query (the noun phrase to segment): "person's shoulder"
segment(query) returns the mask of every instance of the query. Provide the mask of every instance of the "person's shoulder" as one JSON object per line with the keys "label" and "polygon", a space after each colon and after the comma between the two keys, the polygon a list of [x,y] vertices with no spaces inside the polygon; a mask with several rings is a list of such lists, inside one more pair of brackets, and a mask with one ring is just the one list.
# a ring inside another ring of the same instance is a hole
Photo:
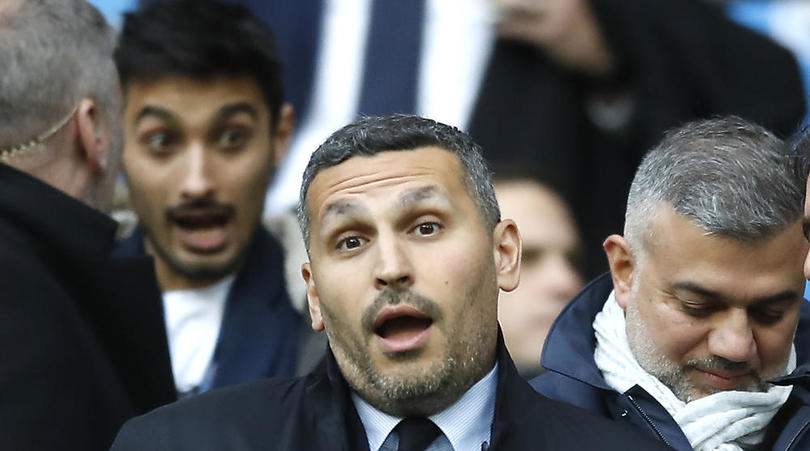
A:
{"label": "person's shoulder", "polygon": [[311,376],[294,378],[269,378],[212,390],[159,408],[145,415],[158,422],[171,418],[173,422],[180,421],[193,422],[199,424],[221,424],[224,418],[228,421],[238,423],[242,418],[257,414],[267,416],[268,406],[278,406],[287,405],[301,401],[306,391],[308,385],[313,383],[315,379]]}
{"label": "person's shoulder", "polygon": [[[297,378],[270,378],[214,390],[164,406],[128,421],[120,431],[112,448],[118,451],[148,449],[167,449],[168,443],[173,443],[173,449],[226,449],[229,437],[271,437],[276,433],[283,430],[290,421],[298,421],[307,414],[301,412],[312,411],[305,406],[313,402],[310,392],[313,385],[320,382],[320,377],[309,375]],[[258,442],[263,439],[250,440]]]}
{"label": "person's shoulder", "polygon": [[626,449],[663,450],[669,449],[664,443],[646,436],[631,425],[620,423],[567,403],[551,399],[535,392],[536,397],[526,404],[526,409],[523,413],[524,423],[523,427],[535,434],[548,446],[570,449],[622,450]]}

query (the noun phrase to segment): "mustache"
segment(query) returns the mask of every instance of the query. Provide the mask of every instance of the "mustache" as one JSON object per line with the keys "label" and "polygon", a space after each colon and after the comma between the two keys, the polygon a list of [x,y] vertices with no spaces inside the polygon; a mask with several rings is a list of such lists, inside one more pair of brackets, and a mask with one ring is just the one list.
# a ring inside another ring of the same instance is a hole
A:
{"label": "mustache", "polygon": [[375,299],[364,311],[361,319],[361,323],[364,329],[369,331],[373,330],[374,324],[380,311],[387,306],[403,303],[414,307],[418,310],[431,318],[434,322],[442,319],[443,315],[439,306],[436,302],[407,288],[390,288],[382,291]]}
{"label": "mustache", "polygon": [[753,372],[753,369],[748,362],[736,362],[717,356],[707,358],[701,359],[694,359],[687,361],[685,366],[697,369],[702,371],[711,370],[722,370],[738,372],[746,371]]}
{"label": "mustache", "polygon": [[221,218],[226,221],[235,216],[236,210],[232,205],[220,203],[210,198],[197,198],[180,205],[167,207],[165,212],[167,220],[175,222],[189,216],[204,215],[216,216]]}

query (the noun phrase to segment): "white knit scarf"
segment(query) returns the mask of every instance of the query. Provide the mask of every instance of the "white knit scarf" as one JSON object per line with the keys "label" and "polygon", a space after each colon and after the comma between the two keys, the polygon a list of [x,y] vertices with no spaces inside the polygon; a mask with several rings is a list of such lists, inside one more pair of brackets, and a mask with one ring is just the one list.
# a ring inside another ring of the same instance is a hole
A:
{"label": "white knit scarf", "polygon": [[[754,448],[763,440],[766,428],[778,410],[785,403],[793,386],[773,386],[766,392],[723,391],[686,403],[678,399],[671,390],[639,365],[630,348],[626,332],[624,311],[618,304],[612,291],[601,312],[596,315],[593,325],[597,342],[594,358],[607,383],[616,391],[623,393],[638,384],[664,407],[680,427],[694,449],[700,451],[735,451]],[[791,372],[796,366],[795,348],[791,348],[787,371]]]}

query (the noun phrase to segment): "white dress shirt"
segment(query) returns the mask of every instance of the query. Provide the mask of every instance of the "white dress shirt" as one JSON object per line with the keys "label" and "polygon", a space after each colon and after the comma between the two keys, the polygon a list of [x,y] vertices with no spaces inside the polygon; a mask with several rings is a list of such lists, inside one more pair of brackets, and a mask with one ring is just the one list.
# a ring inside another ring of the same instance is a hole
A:
{"label": "white dress shirt", "polygon": [[[480,450],[484,442],[489,442],[494,413],[497,384],[497,362],[492,370],[469,389],[466,393],[447,409],[429,417],[443,433],[425,451],[451,449],[457,451]],[[375,408],[352,391],[352,400],[366,432],[370,451],[380,451],[397,450],[398,438],[395,433],[390,437],[392,431],[403,418],[389,415]],[[447,448],[448,442],[453,448]]]}
{"label": "white dress shirt", "polygon": [[203,382],[212,359],[221,326],[226,299],[235,278],[231,275],[210,286],[199,289],[166,291],[163,295],[163,301],[172,368],[178,392],[186,392],[192,390]]}
{"label": "white dress shirt", "polygon": [[[311,154],[331,133],[355,119],[360,98],[364,55],[371,11],[372,0],[326,0],[314,77],[311,110],[305,118],[299,118],[299,126],[281,165],[276,173],[265,203],[265,215],[280,213],[297,205],[302,176]],[[416,106],[419,115],[462,128],[468,123],[492,47],[494,33],[492,24],[496,15],[490,0],[426,0]]]}

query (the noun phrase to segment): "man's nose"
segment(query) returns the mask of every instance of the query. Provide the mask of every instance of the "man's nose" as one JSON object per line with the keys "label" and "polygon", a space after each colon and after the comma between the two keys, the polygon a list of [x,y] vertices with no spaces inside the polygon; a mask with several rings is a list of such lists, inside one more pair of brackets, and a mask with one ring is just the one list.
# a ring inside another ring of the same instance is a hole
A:
{"label": "man's nose", "polygon": [[756,345],[747,312],[743,309],[736,308],[726,312],[718,318],[714,329],[710,332],[709,339],[709,352],[713,355],[721,357],[734,362],[744,362],[749,361],[755,357],[756,353]]}
{"label": "man's nose", "polygon": [[214,192],[215,185],[214,184],[211,171],[213,170],[209,157],[204,147],[197,143],[192,143],[190,147],[186,150],[186,159],[185,172],[181,189],[181,196],[185,199],[191,199],[211,196]]}
{"label": "man's nose", "polygon": [[382,233],[378,235],[376,244],[377,258],[375,273],[375,287],[379,289],[411,286],[413,282],[412,266],[406,250],[403,244],[396,238],[395,233]]}

